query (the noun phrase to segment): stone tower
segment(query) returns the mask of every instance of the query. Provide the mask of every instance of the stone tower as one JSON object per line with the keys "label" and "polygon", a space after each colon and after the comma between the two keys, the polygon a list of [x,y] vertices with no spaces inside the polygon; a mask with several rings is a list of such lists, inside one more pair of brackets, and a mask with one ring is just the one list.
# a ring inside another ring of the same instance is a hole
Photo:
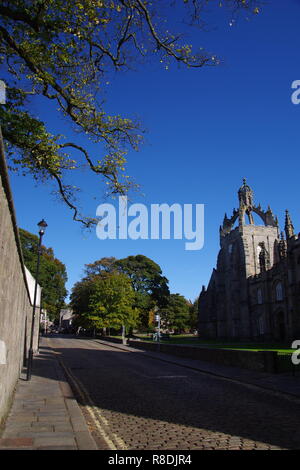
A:
{"label": "stone tower", "polygon": [[[221,249],[225,248],[228,252],[232,252],[234,243],[237,243],[240,247],[241,262],[244,267],[245,272],[244,274],[246,278],[258,274],[263,270],[267,270],[271,268],[276,260],[276,251],[273,246],[280,241],[280,237],[278,221],[274,216],[270,207],[270,205],[266,211],[262,210],[260,204],[256,206],[253,201],[253,192],[244,179],[243,184],[238,191],[239,208],[233,211],[233,216],[229,219],[225,216],[223,224],[220,228],[220,239]],[[262,225],[255,225],[254,220],[253,213],[257,214],[263,223]],[[233,226],[238,219],[238,226],[233,230]]]}
{"label": "stone tower", "polygon": [[[242,185],[238,191],[238,198],[239,204],[238,209],[234,209],[230,218],[225,215],[220,231],[220,251],[218,256],[217,267],[213,271],[207,290],[203,289],[199,298],[199,333],[207,337],[234,338],[247,339],[253,337],[249,295],[249,278],[270,270],[278,260],[278,247],[281,242],[277,218],[275,218],[270,208],[264,211],[260,205],[254,205],[253,192],[244,179]],[[257,226],[254,222],[254,213],[260,218],[262,224]]]}

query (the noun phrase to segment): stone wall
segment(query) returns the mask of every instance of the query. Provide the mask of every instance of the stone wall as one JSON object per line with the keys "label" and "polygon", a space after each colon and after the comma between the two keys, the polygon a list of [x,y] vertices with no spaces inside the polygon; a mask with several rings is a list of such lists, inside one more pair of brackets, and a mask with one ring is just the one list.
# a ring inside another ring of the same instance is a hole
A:
{"label": "stone wall", "polygon": [[[121,344],[123,343],[122,339],[106,336],[98,336],[97,334],[97,338],[102,339],[102,340],[114,343]],[[126,337],[125,341],[126,339],[126,344],[128,344],[128,341]]]}
{"label": "stone wall", "polygon": [[27,352],[31,327],[31,321],[32,309],[26,277],[14,208],[5,159],[2,137],[0,128],[0,348],[1,352],[0,363],[0,426],[3,421],[9,409],[12,400],[15,387]]}
{"label": "stone wall", "polygon": [[[275,351],[248,351],[238,350],[205,348],[180,345],[173,345],[164,343],[160,343],[159,348],[160,352],[180,357],[198,360],[228,366],[237,367],[260,372],[277,373],[289,373],[294,374],[297,366],[293,366],[290,354],[284,355],[280,355]],[[130,339],[126,338],[126,345],[142,350],[149,351],[158,352],[158,343],[145,341],[138,339]],[[122,344],[122,339],[97,335],[97,338],[113,343]]]}
{"label": "stone wall", "polygon": [[[217,349],[176,345],[169,345],[162,342],[159,347],[160,352],[169,354],[184,358],[192,359],[215,363],[221,365],[237,367],[264,372],[268,372],[272,373],[276,372],[276,352],[268,351],[259,351],[257,352],[237,350]],[[158,351],[158,344],[153,342],[129,340],[129,346],[141,349],[153,351]]]}

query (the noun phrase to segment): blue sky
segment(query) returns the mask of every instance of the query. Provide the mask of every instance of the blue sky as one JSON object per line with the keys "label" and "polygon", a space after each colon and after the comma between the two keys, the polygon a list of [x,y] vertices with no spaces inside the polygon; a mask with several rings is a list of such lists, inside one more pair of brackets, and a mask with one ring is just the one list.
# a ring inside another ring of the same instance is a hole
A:
{"label": "blue sky", "polygon": [[[199,294],[202,284],[208,283],[219,249],[219,227],[226,211],[228,216],[238,204],[237,193],[244,176],[253,190],[255,201],[265,207],[270,204],[283,230],[285,209],[289,208],[296,231],[300,231],[299,189],[299,149],[300,107],[291,103],[292,82],[300,78],[299,56],[300,52],[299,24],[300,20],[300,0],[272,1],[267,2],[260,14],[252,17],[250,21],[241,18],[232,28],[229,24],[230,16],[220,9],[217,16],[210,15],[210,24],[216,26],[206,33],[192,32],[191,41],[204,46],[222,59],[222,64],[217,67],[189,70],[172,65],[167,71],[162,64],[153,62],[110,78],[106,93],[106,110],[129,117],[138,116],[147,131],[144,144],[139,152],[131,152],[128,156],[127,172],[141,185],[141,194],[134,194],[131,200],[149,206],[154,203],[205,204],[205,244],[201,251],[186,251],[182,240],[98,240],[94,229],[90,233],[83,231],[80,225],[72,221],[72,214],[64,205],[48,194],[52,186],[35,186],[30,177],[10,175],[19,226],[31,232],[37,232],[36,224],[42,217],[47,220],[48,228],[44,241],[66,265],[68,273],[68,289],[82,277],[84,264],[106,256],[125,257],[129,255],[144,254],[159,264],[169,281],[171,292],[177,292],[192,300]],[[85,208],[94,216],[98,204],[103,203],[102,188],[95,185],[95,180],[85,171],[77,179],[83,186],[82,198]],[[37,114],[48,122],[51,130],[69,132],[67,125],[42,103],[35,105]]]}

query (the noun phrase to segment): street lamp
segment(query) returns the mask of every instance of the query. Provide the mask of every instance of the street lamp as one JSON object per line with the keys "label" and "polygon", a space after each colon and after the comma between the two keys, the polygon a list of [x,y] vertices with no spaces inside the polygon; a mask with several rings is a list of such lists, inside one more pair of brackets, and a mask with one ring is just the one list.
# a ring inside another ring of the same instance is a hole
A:
{"label": "street lamp", "polygon": [[37,263],[36,267],[35,284],[34,296],[32,316],[31,332],[30,341],[30,345],[28,358],[27,375],[27,382],[31,379],[32,368],[33,354],[33,340],[34,334],[35,316],[37,296],[37,291],[39,271],[41,250],[42,238],[44,234],[47,227],[47,224],[43,218],[38,224],[39,230],[39,238]]}
{"label": "street lamp", "polygon": [[156,322],[158,322],[158,326],[157,329],[158,327],[157,336],[157,349],[159,353],[160,351],[160,335],[161,325],[161,321],[160,314],[156,314],[155,317]]}

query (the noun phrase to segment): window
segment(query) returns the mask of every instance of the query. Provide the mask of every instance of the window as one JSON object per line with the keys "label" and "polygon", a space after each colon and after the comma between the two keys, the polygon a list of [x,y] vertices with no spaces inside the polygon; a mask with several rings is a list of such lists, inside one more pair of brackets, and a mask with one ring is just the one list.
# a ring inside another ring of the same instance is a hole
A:
{"label": "window", "polygon": [[282,301],[283,299],[283,287],[281,282],[278,282],[276,285],[275,290],[276,296],[276,300],[278,301]]}
{"label": "window", "polygon": [[260,316],[258,319],[258,330],[260,335],[263,335],[265,331],[264,330],[264,321],[263,316]]}
{"label": "window", "polygon": [[261,305],[263,302],[262,289],[260,288],[258,289],[257,290],[257,303]]}
{"label": "window", "polygon": [[262,250],[262,248],[259,244],[257,247],[257,260],[259,266],[259,264],[260,254]]}

